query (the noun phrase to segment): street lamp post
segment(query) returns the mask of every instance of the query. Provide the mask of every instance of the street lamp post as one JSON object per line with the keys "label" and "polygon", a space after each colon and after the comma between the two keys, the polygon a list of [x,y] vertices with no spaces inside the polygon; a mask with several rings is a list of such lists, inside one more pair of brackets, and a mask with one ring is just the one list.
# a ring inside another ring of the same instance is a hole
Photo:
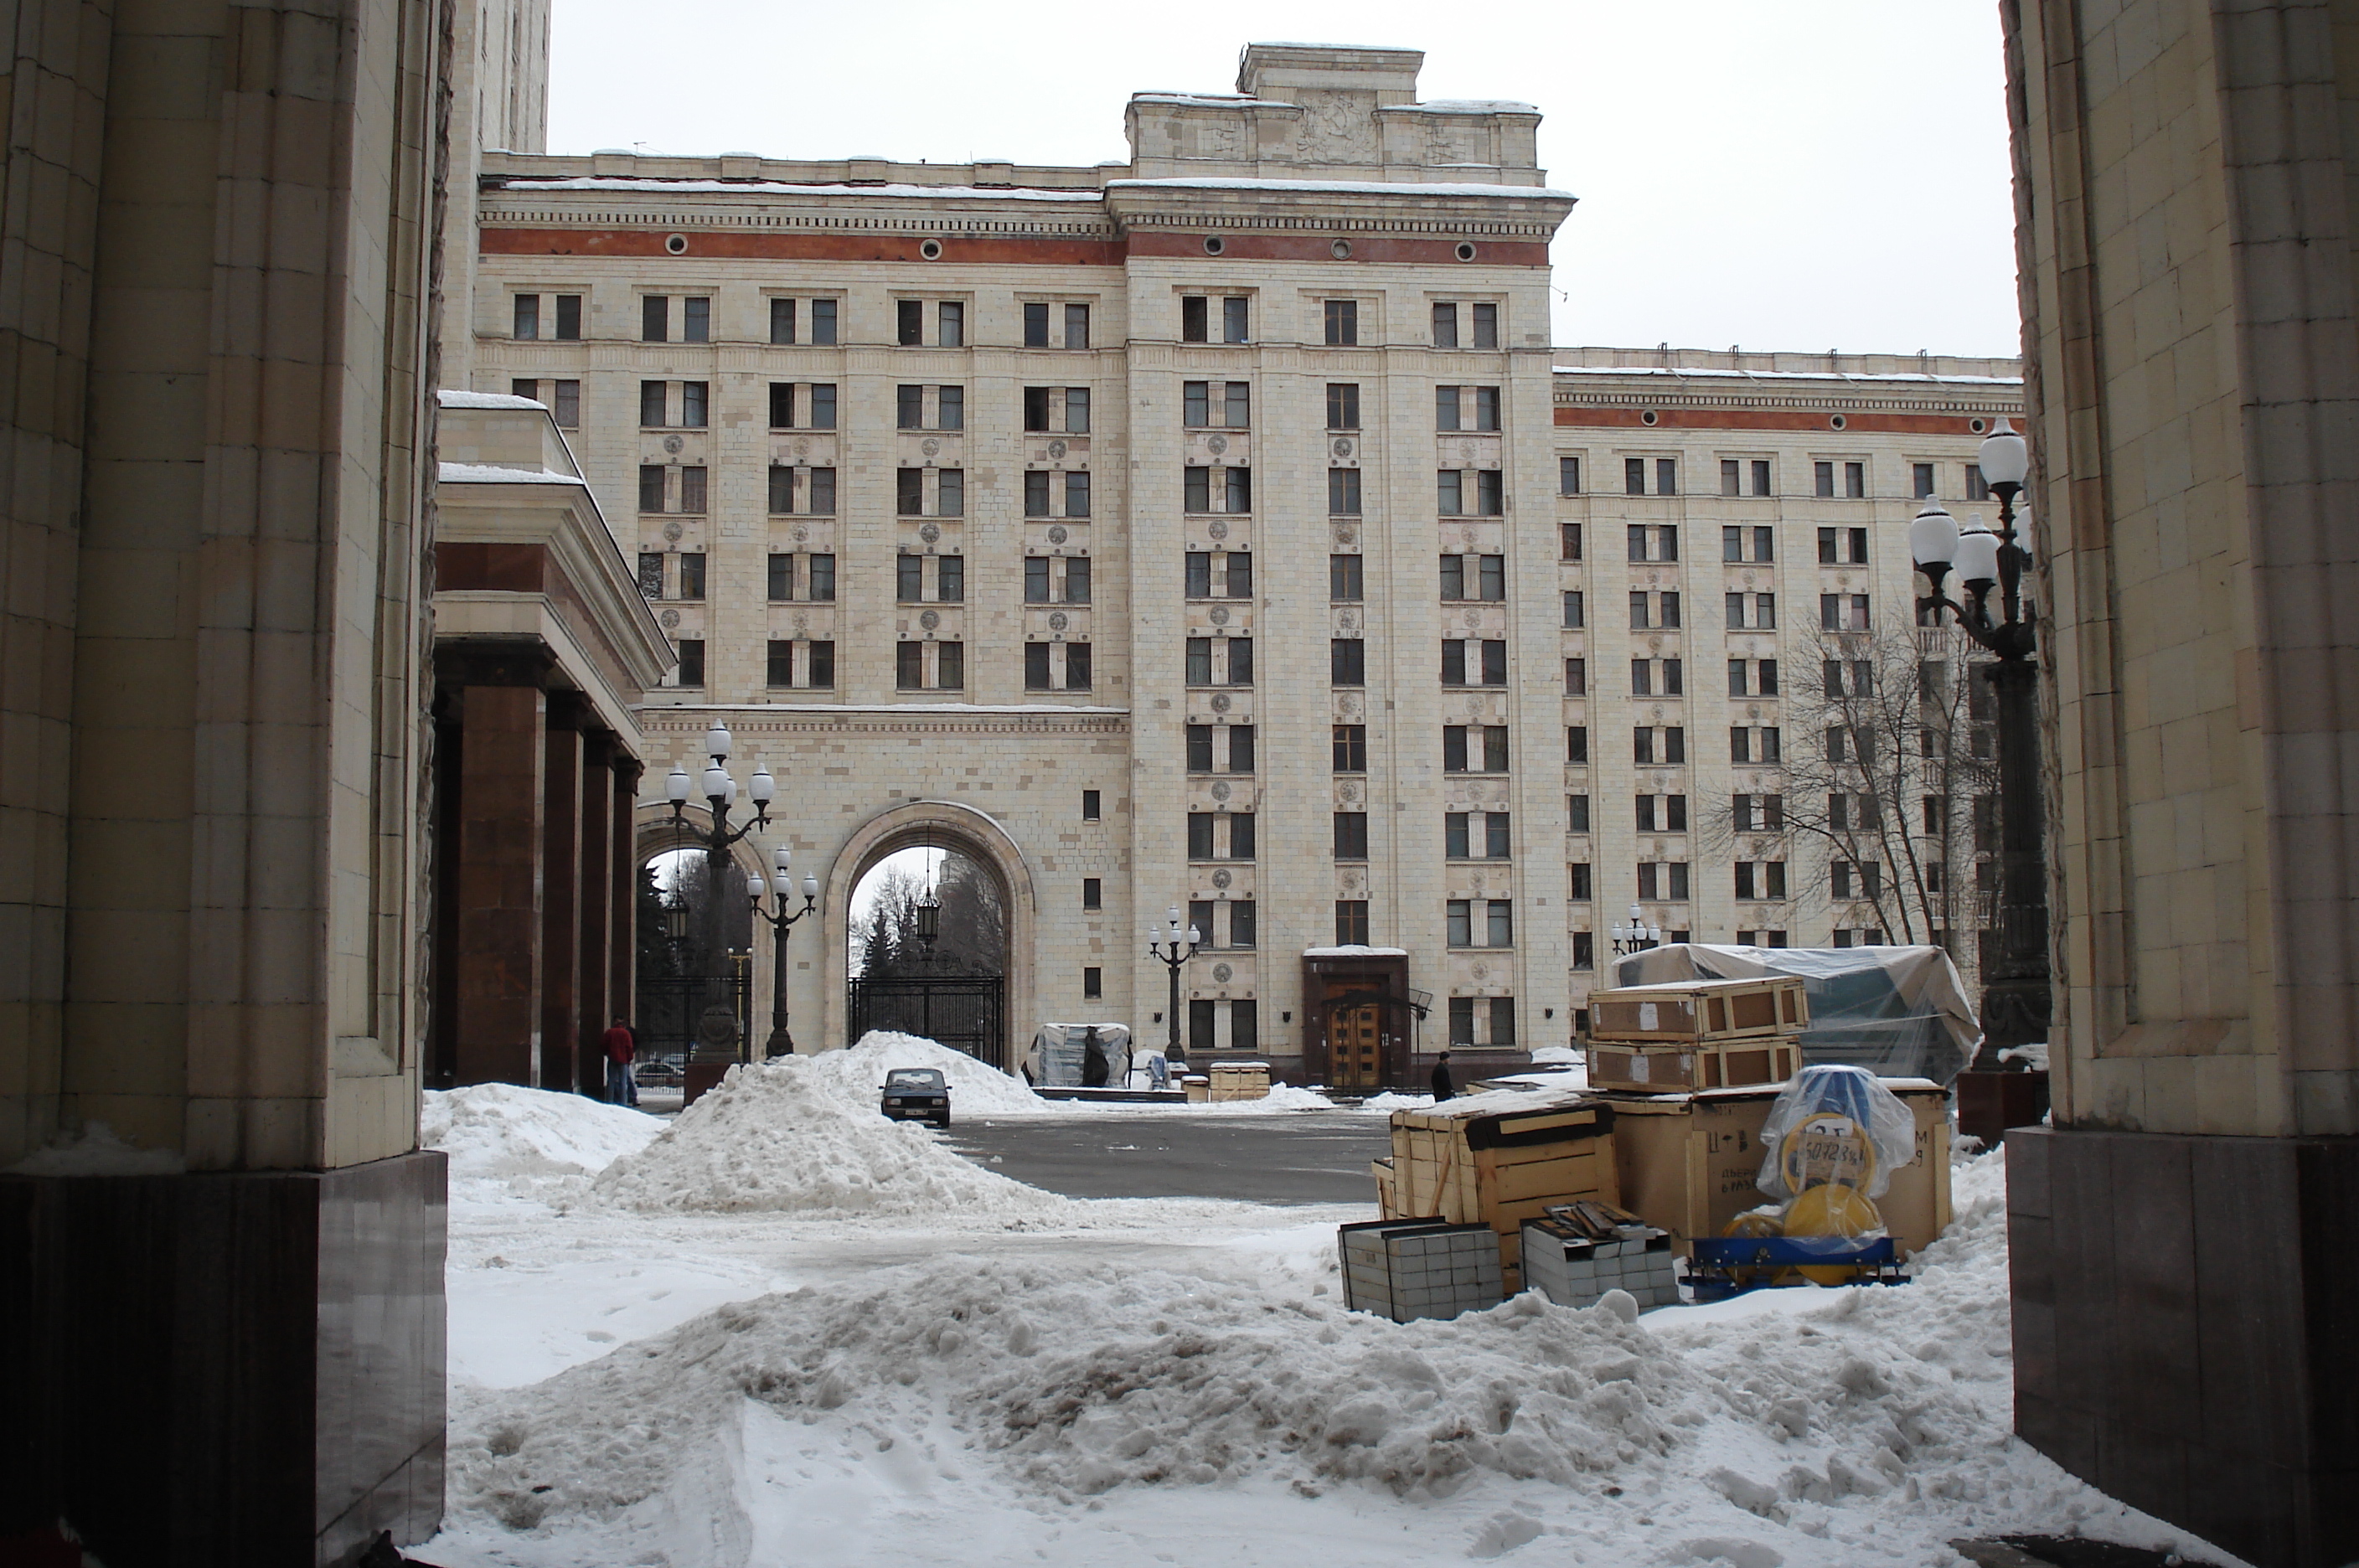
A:
{"label": "street lamp post", "polygon": [[[1148,956],[1166,964],[1169,975],[1169,1002],[1167,1009],[1168,1039],[1166,1060],[1169,1060],[1180,1044],[1180,975],[1181,966],[1198,952],[1201,943],[1201,932],[1192,925],[1182,927],[1180,909],[1176,905],[1167,909],[1167,923],[1161,927],[1149,925],[1145,935]],[[1129,1086],[1129,1058],[1126,1053],[1125,1088]]]}
{"label": "street lamp post", "polygon": [[[746,789],[755,814],[734,830],[728,821],[738,789],[725,765],[734,743],[728,728],[717,719],[706,734],[708,762],[700,784],[710,809],[710,822],[701,830],[689,823],[684,811],[693,786],[687,769],[675,764],[668,777],[667,792],[675,830],[702,844],[707,855],[706,951],[716,964],[725,950],[724,903],[720,892],[727,884],[731,847],[756,829],[768,826],[767,807],[775,793],[775,781],[766,766],[756,768]],[[734,1010],[732,978],[723,972],[708,975],[708,997],[697,1026],[690,1075],[703,1080],[684,1084],[684,1099],[690,1099],[721,1075],[729,1062],[738,1060],[742,1036]]]}
{"label": "street lamp post", "polygon": [[[763,1052],[767,1059],[795,1053],[788,1025],[788,948],[790,925],[814,913],[820,885],[816,876],[806,875],[801,883],[803,908],[789,912],[794,888],[790,874],[791,851],[783,845],[775,850],[775,877],[767,880],[758,873],[746,876],[746,889],[753,914],[770,924],[774,931],[774,965],[772,1026]],[[765,891],[775,887],[776,909],[764,907]]]}
{"label": "street lamp post", "polygon": [[1628,924],[1617,921],[1611,928],[1613,951],[1617,957],[1660,945],[1663,934],[1661,928],[1647,924],[1640,905],[1634,903],[1628,907]]}
{"label": "street lamp post", "polygon": [[[1972,1067],[1977,1073],[2001,1070],[2004,1050],[2048,1039],[2050,1013],[2048,916],[2038,748],[2035,628],[2021,602],[2020,584],[2030,557],[2017,537],[2015,504],[2028,473],[2027,443],[2002,419],[1979,450],[1980,471],[2000,506],[1998,532],[1974,528],[1962,532],[1938,503],[1929,503],[1910,527],[1911,555],[1931,591],[1918,601],[1919,610],[1951,617],[1972,640],[1995,657],[1983,670],[1996,696],[2001,872],[1995,951],[1984,976],[1983,1045]],[[1944,592],[1944,579],[1954,571],[1965,594],[1962,604]]]}

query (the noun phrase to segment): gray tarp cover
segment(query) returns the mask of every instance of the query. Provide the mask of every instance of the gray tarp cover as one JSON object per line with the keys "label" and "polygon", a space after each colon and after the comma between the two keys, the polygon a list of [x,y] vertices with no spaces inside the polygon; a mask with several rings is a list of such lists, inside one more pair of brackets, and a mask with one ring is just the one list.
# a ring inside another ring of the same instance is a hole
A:
{"label": "gray tarp cover", "polygon": [[1614,961],[1616,985],[1661,984],[1697,979],[1744,979],[1774,975],[1804,979],[1811,1025],[1799,1037],[1806,1062],[1859,1065],[1882,1077],[1922,1077],[1947,1085],[1972,1060],[1982,1038],[1979,1022],[1950,955],[1934,946],[1874,946],[1842,949],[1763,948],[1680,942],[1646,950]]}

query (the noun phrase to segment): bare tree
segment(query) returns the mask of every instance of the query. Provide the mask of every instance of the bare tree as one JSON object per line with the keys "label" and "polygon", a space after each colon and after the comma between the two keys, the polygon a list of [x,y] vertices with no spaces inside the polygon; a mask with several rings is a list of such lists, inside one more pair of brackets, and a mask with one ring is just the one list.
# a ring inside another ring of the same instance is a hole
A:
{"label": "bare tree", "polygon": [[877,880],[866,914],[853,922],[851,939],[854,968],[863,975],[876,978],[906,974],[1000,973],[1006,962],[1007,911],[997,877],[964,855],[946,855],[931,887],[938,905],[938,939],[929,953],[918,939],[917,908],[929,892],[927,878],[896,866],[887,867]]}
{"label": "bare tree", "polygon": [[1817,669],[1791,672],[1785,706],[1787,731],[1780,795],[1739,795],[1701,814],[1718,846],[1743,857],[1787,854],[1785,898],[1824,888],[1839,926],[1876,930],[1901,942],[1942,944],[1965,971],[1975,965],[1966,932],[1983,924],[1974,854],[1995,784],[1990,690],[1968,643],[1954,631],[1889,626],[1871,630],[1819,630],[1809,644]]}

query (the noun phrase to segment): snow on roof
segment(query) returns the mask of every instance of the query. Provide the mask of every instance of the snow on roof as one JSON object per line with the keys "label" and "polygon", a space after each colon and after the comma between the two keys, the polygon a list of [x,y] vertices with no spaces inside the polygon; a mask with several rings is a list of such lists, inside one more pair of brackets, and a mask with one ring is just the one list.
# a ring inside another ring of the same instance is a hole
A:
{"label": "snow on roof", "polygon": [[762,713],[833,713],[887,712],[897,713],[937,713],[955,714],[1127,714],[1129,709],[1122,707],[1041,703],[1038,704],[978,704],[945,702],[860,704],[820,703],[695,703],[658,704],[662,710],[710,710]]}
{"label": "snow on roof", "polygon": [[1197,105],[1232,107],[1247,104],[1267,103],[1288,107],[1294,106],[1279,104],[1279,101],[1264,99],[1246,94],[1194,93],[1179,92],[1149,92],[1133,93],[1131,102],[1181,105]]}
{"label": "snow on roof", "polygon": [[502,188],[522,191],[547,191],[640,192],[671,194],[756,194],[879,197],[891,199],[927,198],[1065,201],[1097,201],[1103,195],[1097,189],[989,188],[962,185],[803,183],[766,180],[676,180],[614,177],[574,177],[567,178],[512,178],[505,180]]}
{"label": "snow on roof", "polygon": [[1422,183],[1189,177],[1110,180],[1106,183],[1106,191],[1154,189],[1201,189],[1430,197],[1511,197],[1568,201],[1578,200],[1571,192],[1549,188],[1470,183]]}
{"label": "snow on roof", "polygon": [[440,464],[439,479],[445,484],[528,484],[585,486],[587,481],[578,476],[543,469],[527,469],[487,464],[444,462]]}
{"label": "snow on roof", "polygon": [[506,394],[460,389],[440,389],[437,394],[439,405],[444,408],[526,409],[546,412],[546,405],[531,398]]}
{"label": "snow on roof", "polygon": [[1887,373],[1749,370],[1648,366],[1589,366],[1560,365],[1553,367],[1556,374],[1609,376],[1642,376],[1708,377],[1756,380],[1811,380],[1876,383],[1950,383],[2012,387],[2023,386],[2022,378],[1962,375],[1944,375],[1924,372]]}
{"label": "snow on roof", "polygon": [[1540,114],[1537,105],[1520,101],[1491,100],[1436,100],[1413,103],[1380,106],[1385,113],[1416,112],[1472,114],[1503,113]]}
{"label": "snow on roof", "polygon": [[1358,944],[1306,947],[1302,956],[1313,958],[1336,957],[1408,957],[1408,950],[1397,947],[1372,946]]}

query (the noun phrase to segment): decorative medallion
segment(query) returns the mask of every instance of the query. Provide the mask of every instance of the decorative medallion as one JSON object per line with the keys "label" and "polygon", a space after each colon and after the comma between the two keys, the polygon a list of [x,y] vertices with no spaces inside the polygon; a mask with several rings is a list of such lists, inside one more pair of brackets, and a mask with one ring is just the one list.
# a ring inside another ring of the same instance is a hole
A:
{"label": "decorative medallion", "polygon": [[1222,963],[1213,966],[1212,975],[1217,983],[1224,985],[1231,980],[1234,971],[1229,964]]}
{"label": "decorative medallion", "polygon": [[929,457],[936,456],[941,449],[941,442],[936,438],[927,437],[920,443],[921,453]]}
{"label": "decorative medallion", "polygon": [[810,536],[809,528],[803,525],[797,525],[792,530],[792,538],[797,542],[807,542]]}
{"label": "decorative medallion", "polygon": [[1225,607],[1214,607],[1210,611],[1209,618],[1213,626],[1224,626],[1229,622],[1230,613]]}
{"label": "decorative medallion", "polygon": [[1345,804],[1353,804],[1359,801],[1362,792],[1362,786],[1356,782],[1347,781],[1338,785],[1338,798],[1340,802]]}
{"label": "decorative medallion", "polygon": [[1484,699],[1478,695],[1472,695],[1467,699],[1465,712],[1470,720],[1479,721],[1488,716],[1488,711]]}
{"label": "decorative medallion", "polygon": [[662,443],[665,452],[677,455],[683,450],[684,442],[681,437],[675,435],[666,437]]}
{"label": "decorative medallion", "polygon": [[1339,711],[1343,716],[1348,718],[1360,716],[1363,710],[1363,699],[1359,694],[1346,692],[1340,697],[1338,704]]}
{"label": "decorative medallion", "polygon": [[1658,722],[1661,721],[1665,713],[1664,707],[1659,702],[1653,705],[1650,712],[1651,718]]}
{"label": "decorative medallion", "polygon": [[1335,537],[1338,544],[1348,546],[1356,543],[1357,532],[1353,528],[1347,526],[1338,528],[1335,531]]}
{"label": "decorative medallion", "polygon": [[1483,981],[1488,978],[1490,972],[1489,966],[1482,963],[1476,963],[1471,968],[1470,973],[1476,981]]}
{"label": "decorative medallion", "polygon": [[1476,531],[1472,526],[1465,526],[1461,528],[1462,543],[1470,548],[1474,547],[1477,543],[1477,536]]}
{"label": "decorative medallion", "polygon": [[1062,524],[1050,526],[1046,536],[1052,544],[1062,545],[1069,538],[1069,531]]}
{"label": "decorative medallion", "polygon": [[1052,631],[1060,632],[1066,630],[1070,623],[1067,612],[1057,611],[1050,614],[1048,624]]}
{"label": "decorative medallion", "polygon": [[1232,787],[1226,780],[1214,782],[1210,790],[1214,800],[1226,801],[1232,797]]}
{"label": "decorative medallion", "polygon": [[940,623],[940,617],[938,612],[929,609],[922,612],[919,617],[919,624],[925,630],[932,631],[938,628]]}
{"label": "decorative medallion", "polygon": [[1756,578],[1756,574],[1749,570],[1741,573],[1741,582],[1743,585],[1749,588],[1755,584]]}
{"label": "decorative medallion", "polygon": [[1361,629],[1362,622],[1361,612],[1353,609],[1345,609],[1338,612],[1338,630],[1348,633],[1356,633]]}
{"label": "decorative medallion", "polygon": [[1660,653],[1663,644],[1663,638],[1658,635],[1648,637],[1647,645],[1650,652]]}
{"label": "decorative medallion", "polygon": [[1048,453],[1052,460],[1060,460],[1067,455],[1068,448],[1067,443],[1060,440],[1056,440],[1048,444]]}
{"label": "decorative medallion", "polygon": [[1332,443],[1332,449],[1335,456],[1347,459],[1353,455],[1353,444],[1350,439],[1338,437]]}
{"label": "decorative medallion", "polygon": [[1747,705],[1747,716],[1757,720],[1762,714],[1762,710],[1758,702]]}
{"label": "decorative medallion", "polygon": [[660,623],[667,630],[676,628],[680,623],[680,617],[678,610],[667,609],[661,613]]}
{"label": "decorative medallion", "polygon": [[1479,628],[1483,619],[1481,611],[1470,608],[1462,613],[1462,624],[1469,628]]}
{"label": "decorative medallion", "polygon": [[666,523],[663,528],[663,535],[668,540],[678,541],[682,536],[684,531],[681,525],[676,521]]}
{"label": "decorative medallion", "polygon": [[1225,521],[1216,519],[1207,525],[1207,532],[1210,538],[1217,540],[1225,539],[1229,536],[1230,527]]}
{"label": "decorative medallion", "polygon": [[941,536],[941,529],[937,524],[930,522],[922,524],[919,530],[919,536],[924,542],[930,544],[937,542]]}
{"label": "decorative medallion", "polygon": [[1233,875],[1229,870],[1222,869],[1212,873],[1212,881],[1216,889],[1227,889],[1233,883]]}
{"label": "decorative medallion", "polygon": [[1212,696],[1211,706],[1214,712],[1226,713],[1233,707],[1232,700],[1225,692]]}
{"label": "decorative medallion", "polygon": [[799,457],[808,456],[810,449],[810,444],[808,439],[798,439],[793,444],[794,454]]}
{"label": "decorative medallion", "polygon": [[1216,456],[1225,453],[1230,443],[1224,435],[1214,434],[1208,438],[1206,444],[1209,452]]}
{"label": "decorative medallion", "polygon": [[806,638],[809,633],[809,619],[806,614],[799,612],[794,618],[794,632],[797,638]]}

